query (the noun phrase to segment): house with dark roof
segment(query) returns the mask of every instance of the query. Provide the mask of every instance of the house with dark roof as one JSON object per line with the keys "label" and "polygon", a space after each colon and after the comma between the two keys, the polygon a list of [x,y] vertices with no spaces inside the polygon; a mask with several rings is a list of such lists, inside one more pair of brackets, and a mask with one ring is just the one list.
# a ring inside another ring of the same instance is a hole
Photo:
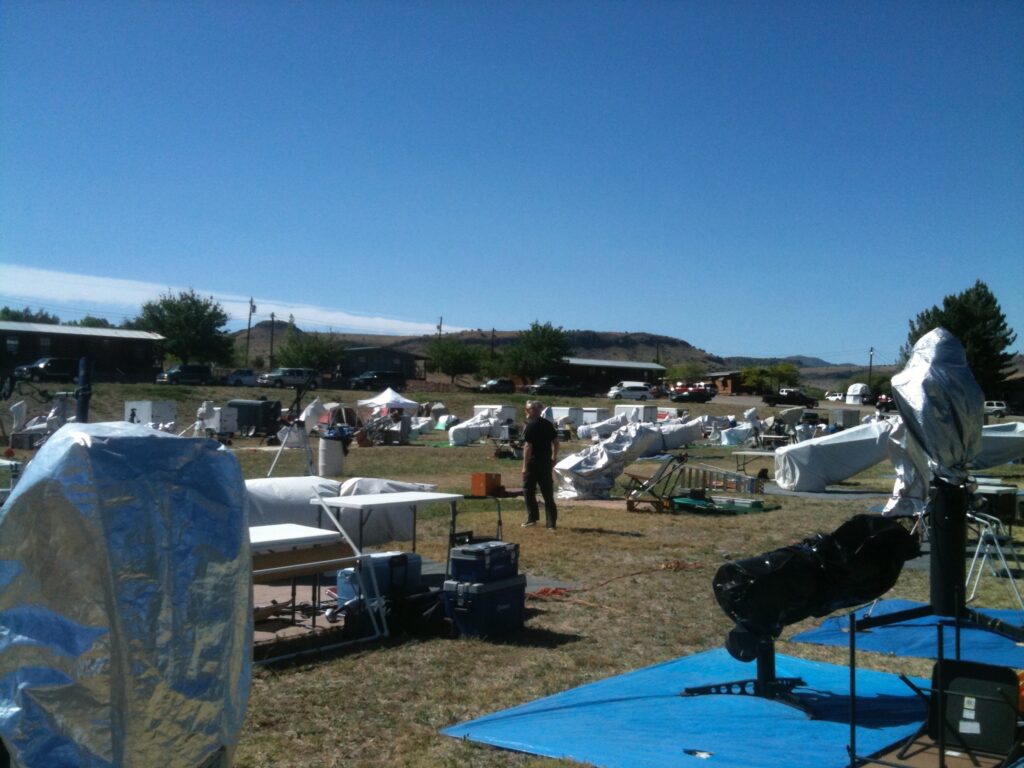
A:
{"label": "house with dark roof", "polygon": [[16,366],[31,363],[43,357],[86,358],[90,361],[94,381],[154,381],[156,374],[163,368],[158,346],[164,337],[153,332],[106,328],[97,328],[38,323],[0,321],[0,378],[11,377]]}

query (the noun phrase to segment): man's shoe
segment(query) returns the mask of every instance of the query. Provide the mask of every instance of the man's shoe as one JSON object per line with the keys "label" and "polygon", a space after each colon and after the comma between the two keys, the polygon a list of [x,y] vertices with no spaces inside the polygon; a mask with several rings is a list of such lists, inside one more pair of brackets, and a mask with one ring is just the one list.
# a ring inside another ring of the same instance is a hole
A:
{"label": "man's shoe", "polygon": [[526,528],[535,526],[537,523],[537,521],[527,521],[523,523],[522,522],[521,527]]}

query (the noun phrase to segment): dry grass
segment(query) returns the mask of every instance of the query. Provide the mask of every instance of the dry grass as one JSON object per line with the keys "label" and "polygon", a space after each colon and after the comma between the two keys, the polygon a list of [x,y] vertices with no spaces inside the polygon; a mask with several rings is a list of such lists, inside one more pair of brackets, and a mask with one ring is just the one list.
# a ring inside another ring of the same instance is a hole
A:
{"label": "dry grass", "polygon": [[[562,599],[529,599],[527,628],[515,638],[499,643],[470,639],[397,639],[279,668],[257,667],[235,762],[242,768],[286,768],[290,766],[558,766],[570,763],[480,747],[438,735],[442,727],[619,673],[719,646],[731,624],[714,601],[710,579],[724,559],[760,553],[835,527],[864,508],[866,502],[785,497],[778,511],[727,517],[626,512],[623,501],[560,503],[560,530],[518,527],[525,514],[521,500],[504,500],[505,538],[521,544],[522,568],[533,575],[563,581],[572,586]],[[466,492],[472,471],[500,472],[507,487],[518,486],[518,462],[495,459],[487,445],[459,449],[429,446],[430,437],[411,447],[354,448],[346,458],[345,475],[386,477],[436,483],[444,491]],[[120,417],[120,400],[180,398],[179,413],[189,413],[207,393],[219,400],[250,396],[252,391],[122,388],[105,393],[98,387],[93,419]],[[419,550],[426,558],[444,559],[447,530],[446,510],[428,510],[420,517]],[[847,650],[788,644],[784,639],[817,622],[809,621],[786,629],[779,652],[845,664]],[[460,526],[484,532],[494,526],[494,502],[468,500],[460,505]],[[867,667],[927,675],[928,662],[863,653],[859,659]],[[235,446],[246,477],[266,475],[272,455],[240,440]],[[925,574],[906,570],[890,596],[921,600],[928,594]],[[849,488],[888,491],[892,469],[881,465],[848,481]],[[694,458],[733,469],[729,448],[695,448]],[[1007,592],[987,578],[981,605],[1010,606]],[[303,466],[299,452],[287,451],[275,475],[300,474]],[[451,410],[466,416],[478,395],[445,395]],[[727,412],[729,402],[691,407],[691,411]],[[1021,467],[1011,466],[1002,471],[1012,482],[1021,480]],[[356,400],[352,393],[332,393],[330,399]],[[523,397],[501,398],[519,404]]]}

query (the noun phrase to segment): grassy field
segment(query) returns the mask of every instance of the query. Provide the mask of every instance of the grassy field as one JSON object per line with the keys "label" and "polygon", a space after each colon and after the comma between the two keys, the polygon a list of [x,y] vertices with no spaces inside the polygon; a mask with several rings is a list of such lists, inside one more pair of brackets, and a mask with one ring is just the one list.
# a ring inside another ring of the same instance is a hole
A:
{"label": "grassy field", "polygon": [[[720,645],[731,624],[714,600],[710,580],[724,560],[754,555],[836,527],[865,506],[864,500],[848,501],[779,497],[782,507],[770,512],[725,517],[627,512],[623,500],[561,502],[558,532],[518,526],[525,515],[521,499],[504,500],[505,539],[521,544],[521,570],[570,585],[567,595],[556,599],[527,599],[527,625],[520,635],[501,643],[469,639],[394,639],[281,667],[256,669],[246,723],[238,747],[235,765],[250,768],[301,766],[561,766],[569,763],[479,747],[440,736],[439,728],[589,682]],[[499,472],[506,487],[519,486],[519,462],[494,458],[491,446],[447,447],[440,431],[403,447],[352,448],[345,460],[345,476],[370,476],[436,483],[443,491],[468,492],[472,472]],[[120,418],[124,399],[176,399],[180,416],[193,413],[202,400],[253,396],[253,390],[99,385],[94,395],[91,421]],[[419,519],[419,551],[426,557],[443,560],[446,546],[447,509],[425,510]],[[414,393],[417,400],[440,400],[465,419],[477,402],[523,403],[524,396],[481,397],[473,393]],[[844,664],[847,650],[792,644],[785,640],[818,620],[786,628],[778,652]],[[233,445],[246,477],[265,476],[273,455],[251,440],[235,440]],[[461,526],[483,532],[494,526],[494,502],[466,500],[459,506]],[[931,663],[862,653],[859,661],[866,667],[927,676]],[[884,463],[848,480],[845,487],[887,493],[892,484],[892,468]],[[919,571],[905,571],[890,596],[914,599],[927,598],[927,576]],[[1005,585],[986,577],[978,605],[1009,608],[1011,596]],[[695,446],[690,459],[734,470],[730,448]],[[721,398],[708,404],[690,406],[691,414],[742,412]],[[302,474],[300,452],[288,451],[274,474]],[[1019,484],[1024,467],[1010,464],[992,473]],[[365,393],[327,392],[320,397],[352,404]],[[565,404],[609,405],[607,401],[564,400]],[[563,454],[584,447],[567,445]]]}

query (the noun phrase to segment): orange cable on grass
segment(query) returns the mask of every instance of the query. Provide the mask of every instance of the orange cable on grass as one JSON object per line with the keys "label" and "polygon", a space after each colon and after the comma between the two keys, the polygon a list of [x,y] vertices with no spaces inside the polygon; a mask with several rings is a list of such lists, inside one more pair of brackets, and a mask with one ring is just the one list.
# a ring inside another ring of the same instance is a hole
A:
{"label": "orange cable on grass", "polygon": [[[676,559],[662,562],[655,567],[613,577],[588,587],[583,587],[574,591],[581,592],[586,592],[606,585],[613,581],[624,578],[628,578],[663,570],[677,571],[698,570],[704,567],[698,563],[690,563]],[[541,587],[536,590],[526,594],[529,598],[545,600],[554,599],[559,599],[584,605],[591,605],[605,608],[609,607],[570,597],[570,589],[562,587]]]}

